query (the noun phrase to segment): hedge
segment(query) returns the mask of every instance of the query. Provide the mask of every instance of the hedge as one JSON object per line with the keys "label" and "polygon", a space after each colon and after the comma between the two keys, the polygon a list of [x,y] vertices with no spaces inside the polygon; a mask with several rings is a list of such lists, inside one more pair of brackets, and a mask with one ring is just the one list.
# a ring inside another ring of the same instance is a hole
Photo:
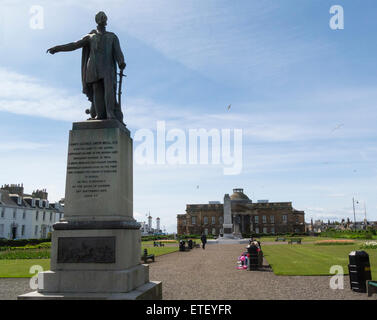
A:
{"label": "hedge", "polygon": [[49,242],[52,240],[47,238],[48,239],[18,239],[14,240],[8,239],[0,239],[0,247],[22,247],[28,245],[36,245],[45,242]]}

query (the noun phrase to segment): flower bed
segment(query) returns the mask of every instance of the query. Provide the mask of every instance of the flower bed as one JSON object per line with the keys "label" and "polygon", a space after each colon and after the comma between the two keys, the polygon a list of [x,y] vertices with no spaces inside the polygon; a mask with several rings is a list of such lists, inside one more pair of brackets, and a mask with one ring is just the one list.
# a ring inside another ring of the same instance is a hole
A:
{"label": "flower bed", "polygon": [[350,245],[355,244],[355,241],[351,240],[320,240],[322,241],[317,241],[313,244],[318,245]]}

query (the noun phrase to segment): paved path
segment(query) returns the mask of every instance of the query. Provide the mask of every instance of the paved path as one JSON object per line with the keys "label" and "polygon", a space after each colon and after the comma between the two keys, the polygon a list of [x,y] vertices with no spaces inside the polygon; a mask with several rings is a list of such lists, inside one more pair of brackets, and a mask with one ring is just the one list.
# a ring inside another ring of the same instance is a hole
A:
{"label": "paved path", "polygon": [[[332,290],[329,286],[329,276],[275,276],[273,272],[263,271],[249,271],[237,269],[237,258],[245,249],[245,244],[218,245],[207,245],[205,250],[201,249],[195,249],[188,252],[178,252],[155,258],[157,262],[150,264],[150,279],[163,281],[163,299],[273,299],[367,299],[367,294],[355,293],[350,290],[348,275],[344,277],[344,290]],[[377,299],[376,295],[371,299]]]}
{"label": "paved path", "polygon": [[[150,264],[150,279],[163,281],[163,299],[191,299],[195,300],[218,299],[230,300],[273,299],[317,299],[367,299],[367,294],[351,292],[349,284],[349,277],[344,278],[344,290],[332,290],[329,286],[329,276],[276,276],[270,271],[249,271],[237,269],[237,258],[245,248],[244,244],[223,245],[213,244],[206,246],[205,250],[197,248],[187,252],[177,252],[158,257],[156,257],[156,262]],[[29,279],[0,279],[0,299],[16,299],[17,295],[29,292]],[[369,299],[376,300],[377,296],[375,295]]]}

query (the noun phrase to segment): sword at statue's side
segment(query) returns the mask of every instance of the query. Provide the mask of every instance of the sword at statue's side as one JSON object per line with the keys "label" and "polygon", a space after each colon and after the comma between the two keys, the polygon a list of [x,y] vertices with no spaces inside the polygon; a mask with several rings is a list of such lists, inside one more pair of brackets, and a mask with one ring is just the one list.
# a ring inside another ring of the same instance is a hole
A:
{"label": "sword at statue's side", "polygon": [[119,80],[118,84],[119,82],[118,93],[118,100],[119,108],[121,108],[121,98],[122,90],[121,92],[122,88],[122,78],[127,76],[123,74],[124,69],[122,68],[118,74],[119,74]]}

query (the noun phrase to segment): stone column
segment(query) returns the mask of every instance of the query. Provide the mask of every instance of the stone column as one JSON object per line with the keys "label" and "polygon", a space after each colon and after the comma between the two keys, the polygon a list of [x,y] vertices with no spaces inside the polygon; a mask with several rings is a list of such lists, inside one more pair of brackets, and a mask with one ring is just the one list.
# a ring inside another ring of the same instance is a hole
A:
{"label": "stone column", "polygon": [[69,138],[65,201],[65,212],[64,219],[54,225],[52,236],[51,261],[51,270],[39,273],[37,291],[17,297],[21,299],[122,299],[126,300],[141,299],[162,299],[162,283],[149,281],[149,266],[141,263],[141,243],[140,226],[133,217],[133,172],[132,141],[129,130],[117,120],[93,120],[89,121],[74,123]]}
{"label": "stone column", "polygon": [[237,236],[241,235],[240,234],[240,224],[241,216],[237,214],[234,214],[233,216],[234,220],[233,218],[234,226],[234,234]]}
{"label": "stone column", "polygon": [[233,228],[231,212],[231,200],[229,194],[225,194],[224,199],[224,203],[223,208],[224,212],[223,217],[223,233],[225,238],[231,238],[233,237],[232,228]]}

